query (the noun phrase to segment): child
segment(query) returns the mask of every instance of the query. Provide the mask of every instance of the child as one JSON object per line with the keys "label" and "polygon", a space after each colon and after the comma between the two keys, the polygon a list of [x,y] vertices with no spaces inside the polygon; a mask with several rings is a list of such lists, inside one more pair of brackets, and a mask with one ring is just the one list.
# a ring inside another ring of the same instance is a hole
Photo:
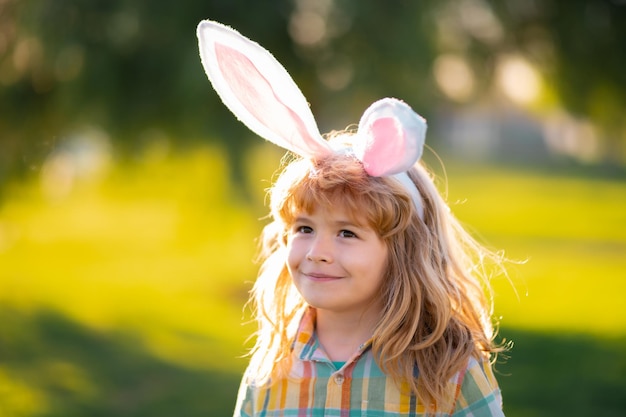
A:
{"label": "child", "polygon": [[427,124],[402,101],[386,98],[371,105],[362,116],[357,131],[337,133],[328,141],[322,138],[304,97],[284,68],[264,48],[217,22],[204,21],[197,27],[201,56],[207,76],[227,107],[252,131],[295,154],[270,190],[271,223],[263,230],[263,264],[251,295],[259,327],[251,360],[241,384],[234,416],[503,416],[500,392],[489,361],[499,349],[494,345],[489,305],[483,291],[487,286],[481,261],[490,254],[474,242],[450,213],[426,169],[419,163]]}

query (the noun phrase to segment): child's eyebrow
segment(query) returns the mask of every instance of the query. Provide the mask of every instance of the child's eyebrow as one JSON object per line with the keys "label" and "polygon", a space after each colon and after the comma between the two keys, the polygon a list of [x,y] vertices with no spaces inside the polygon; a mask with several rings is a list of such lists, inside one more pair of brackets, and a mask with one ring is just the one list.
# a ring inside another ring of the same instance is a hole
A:
{"label": "child's eyebrow", "polygon": [[360,232],[373,231],[372,227],[371,227],[365,222],[361,222],[353,220],[341,219],[342,220],[337,220],[333,222],[334,226],[338,228],[344,228],[355,229]]}
{"label": "child's eyebrow", "polygon": [[[363,224],[351,220],[345,219],[341,219],[332,222],[334,226],[339,227],[351,227],[353,228],[364,229],[368,227]],[[310,217],[303,215],[299,215],[293,219],[293,223],[310,222],[312,221]]]}
{"label": "child's eyebrow", "polygon": [[292,223],[305,222],[309,221],[310,223],[311,219],[309,217],[305,216],[298,216],[294,218],[293,217]]}
{"label": "child's eyebrow", "polygon": [[349,220],[338,220],[332,223],[340,227],[346,226],[347,227],[351,227],[362,228],[364,227],[359,225],[359,224]]}

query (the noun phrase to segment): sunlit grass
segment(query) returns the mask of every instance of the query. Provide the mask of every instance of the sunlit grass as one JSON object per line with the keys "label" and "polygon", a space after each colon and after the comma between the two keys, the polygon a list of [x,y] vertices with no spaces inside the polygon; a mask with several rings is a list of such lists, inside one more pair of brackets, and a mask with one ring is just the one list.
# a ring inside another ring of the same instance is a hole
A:
{"label": "sunlit grass", "polygon": [[0,406],[0,411],[3,415],[26,416],[35,415],[46,408],[45,399],[45,394],[37,389],[22,382],[20,376],[12,374],[0,367],[0,398],[3,402]]}
{"label": "sunlit grass", "polygon": [[[75,182],[69,193],[51,194],[42,191],[39,180],[12,185],[0,210],[0,316],[4,319],[0,332],[0,358],[13,358],[0,364],[0,416],[62,415],[141,415],[131,411],[138,406],[148,416],[156,403],[164,414],[184,394],[171,384],[193,388],[186,415],[204,415],[207,406],[230,411],[237,379],[246,363],[244,341],[254,328],[241,322],[247,317],[243,307],[257,268],[252,261],[262,224],[264,191],[281,155],[270,147],[258,147],[249,160],[247,175],[252,194],[247,200],[228,177],[225,159],[219,149],[201,148],[175,155],[148,152],[134,163],[114,165],[98,177]],[[520,170],[447,164],[448,169],[448,199],[455,214],[483,241],[495,249],[503,249],[510,258],[528,262],[509,264],[510,281],[503,277],[494,278],[496,313],[501,316],[503,328],[521,332],[576,333],[591,336],[626,336],[626,316],[622,313],[626,288],[626,182],[539,174]],[[204,388],[196,384],[209,384],[223,404],[205,403]],[[144,378],[125,375],[127,367]],[[211,374],[196,374],[201,369]]]}
{"label": "sunlit grass", "polygon": [[[236,197],[225,174],[224,160],[217,151],[200,150],[193,153],[169,159],[147,160],[137,166],[114,169],[103,182],[81,184],[69,195],[54,201],[45,200],[36,183],[14,191],[18,197],[8,200],[2,209],[3,250],[0,254],[0,300],[23,309],[51,308],[60,311],[78,321],[100,329],[126,328],[141,334],[146,345],[153,353],[195,366],[203,365],[220,368],[233,368],[238,353],[242,353],[242,308],[249,282],[254,279],[255,269],[252,260],[255,248],[254,237],[259,231],[259,223]],[[207,354],[215,349],[230,354],[223,357]]]}
{"label": "sunlit grass", "polygon": [[452,166],[449,173],[449,199],[454,212],[484,241],[495,249],[503,249],[510,258],[527,262],[509,265],[510,281],[500,278],[492,281],[496,292],[496,311],[503,316],[502,325],[534,329],[589,333],[597,335],[626,335],[626,317],[623,313],[626,289],[625,271],[626,267],[626,185],[625,181],[538,174],[527,171],[505,170],[501,168]]}
{"label": "sunlit grass", "polygon": [[[0,212],[0,257],[1,261],[0,300],[26,308],[51,307],[98,328],[125,326],[140,330],[157,346],[178,344],[161,334],[164,330],[210,333],[235,344],[241,340],[241,308],[256,272],[253,263],[256,236],[261,228],[258,211],[267,182],[254,183],[256,208],[239,198],[227,176],[224,158],[217,150],[203,149],[174,157],[148,156],[134,165],[113,168],[103,180],[79,183],[70,194],[54,201],[46,200],[36,183],[16,188]],[[528,262],[509,266],[511,282],[501,277],[494,280],[497,313],[502,315],[504,325],[589,332],[626,333],[626,316],[620,313],[626,281],[621,278],[626,266],[626,190],[624,182],[541,175],[511,170],[453,165],[448,167],[447,197],[454,212],[480,239],[496,249],[504,249],[511,258]],[[266,155],[262,147],[250,168],[254,175],[269,179],[277,161],[276,154]]]}

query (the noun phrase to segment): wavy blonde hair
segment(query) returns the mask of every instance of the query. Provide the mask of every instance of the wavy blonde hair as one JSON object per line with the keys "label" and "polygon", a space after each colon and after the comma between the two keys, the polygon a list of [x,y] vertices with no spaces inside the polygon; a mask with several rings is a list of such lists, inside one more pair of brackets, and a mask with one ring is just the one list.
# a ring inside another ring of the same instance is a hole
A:
{"label": "wavy blonde hair", "polygon": [[[373,335],[372,349],[379,366],[399,384],[405,382],[424,404],[446,405],[449,399],[445,389],[452,376],[465,367],[471,355],[482,361],[489,358],[500,349],[494,343],[494,327],[491,320],[492,306],[486,260],[491,259],[501,267],[500,257],[479,245],[455,219],[434,185],[432,176],[421,163],[410,169],[408,175],[418,189],[424,204],[424,220],[419,218],[409,193],[397,180],[387,177],[372,177],[366,174],[360,162],[351,156],[338,154],[316,161],[296,160],[288,164],[269,191],[271,222],[263,229],[260,257],[263,263],[250,297],[258,325],[248,376],[261,383],[284,376],[289,369],[293,339],[303,312],[308,307],[293,284],[286,267],[286,231],[299,212],[310,212],[318,205],[330,207],[340,204],[360,219],[364,219],[381,237],[389,249],[388,262],[380,296],[385,307]],[[420,377],[414,378],[416,366]]]}

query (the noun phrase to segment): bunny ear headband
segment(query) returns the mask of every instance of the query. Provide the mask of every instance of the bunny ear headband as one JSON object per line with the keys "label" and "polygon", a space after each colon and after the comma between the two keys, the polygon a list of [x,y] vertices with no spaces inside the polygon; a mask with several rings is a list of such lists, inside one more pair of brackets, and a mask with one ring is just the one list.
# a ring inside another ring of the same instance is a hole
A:
{"label": "bunny ear headband", "polygon": [[[307,101],[285,68],[264,48],[230,28],[214,21],[204,20],[198,25],[197,33],[201,58],[205,71],[214,88],[224,103],[240,121],[258,135],[281,147],[305,158],[316,159],[340,151],[333,148],[321,135]],[[423,206],[421,196],[406,172],[421,156],[425,139],[426,121],[403,102],[396,99],[386,98],[375,102],[366,110],[361,118],[351,151],[362,163],[367,174],[377,177],[393,176],[409,191],[415,203],[419,215],[423,220]]]}

